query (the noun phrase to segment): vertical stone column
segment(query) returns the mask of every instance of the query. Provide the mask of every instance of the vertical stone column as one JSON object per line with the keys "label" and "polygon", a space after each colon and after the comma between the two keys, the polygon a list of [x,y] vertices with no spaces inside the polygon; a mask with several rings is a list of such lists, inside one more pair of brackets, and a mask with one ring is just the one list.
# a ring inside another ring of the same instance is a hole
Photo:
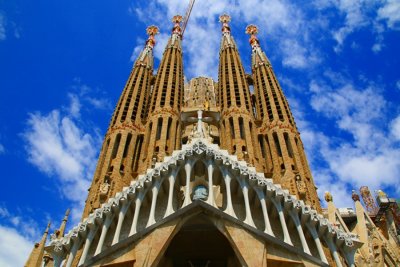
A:
{"label": "vertical stone column", "polygon": [[133,218],[130,231],[129,236],[131,236],[137,232],[137,224],[139,216],[141,206],[143,198],[144,198],[144,193],[142,192],[141,191],[137,197],[136,196],[135,205],[135,209]]}
{"label": "vertical stone column", "polygon": [[191,203],[192,203],[190,196],[191,191],[190,184],[191,175],[192,171],[193,163],[191,160],[188,160],[185,164],[186,183],[184,197],[184,202],[182,206],[183,208]]}
{"label": "vertical stone column", "polygon": [[159,191],[161,183],[160,178],[154,183],[152,190],[152,199],[150,211],[149,218],[146,227],[148,227],[155,223],[155,211],[157,202],[157,198]]}
{"label": "vertical stone column", "polygon": [[213,183],[213,179],[214,165],[213,160],[208,160],[207,162],[208,180],[208,187],[209,185],[208,192],[208,196],[207,203],[212,206],[215,207],[216,207],[215,200],[214,201]]}
{"label": "vertical stone column", "polygon": [[289,210],[289,215],[290,215],[293,221],[298,232],[303,249],[304,252],[310,255],[311,255],[307,242],[305,238],[301,223],[298,216],[297,212],[293,210],[291,210],[290,212]]}
{"label": "vertical stone column", "polygon": [[272,236],[274,236],[274,234],[272,230],[270,222],[265,198],[266,196],[263,190],[256,188],[256,192],[260,201],[260,204],[262,209],[265,228],[264,232]]}
{"label": "vertical stone column", "polygon": [[284,242],[288,244],[293,245],[290,237],[285,219],[285,218],[281,202],[282,200],[282,195],[280,195],[277,191],[277,195],[271,199],[271,200],[275,207],[278,213],[282,229],[284,236]]}
{"label": "vertical stone column", "polygon": [[77,252],[81,245],[82,245],[83,239],[75,238],[77,239],[75,239],[69,254],[68,257],[67,261],[65,266],[67,267],[71,267],[74,260]]}
{"label": "vertical stone column", "polygon": [[166,212],[164,216],[164,218],[170,215],[175,212],[173,208],[174,189],[176,179],[176,175],[177,175],[179,170],[177,167],[175,170],[174,168],[168,178],[169,185],[169,189],[167,207]]}
{"label": "vertical stone column", "polygon": [[229,171],[224,168],[222,170],[223,173],[226,190],[226,197],[227,205],[225,210],[223,211],[226,213],[230,215],[235,218],[237,218],[233,208],[232,202],[231,189],[231,178],[229,172]]}
{"label": "vertical stone column", "polygon": [[241,181],[241,186],[244,199],[245,208],[246,216],[244,222],[256,228],[252,217],[249,200],[248,195],[248,186],[244,180]]}
{"label": "vertical stone column", "polygon": [[112,245],[118,243],[122,226],[127,212],[129,208],[132,201],[129,201],[125,198],[126,199],[122,200],[122,206],[119,212],[118,216],[118,220],[114,236],[113,238]]}
{"label": "vertical stone column", "polygon": [[83,250],[82,254],[79,261],[78,266],[79,266],[85,263],[91,244],[94,238],[96,233],[97,233],[98,227],[97,225],[93,225],[90,229],[88,234],[87,235]]}
{"label": "vertical stone column", "polygon": [[102,251],[105,239],[106,236],[111,224],[112,223],[114,218],[114,214],[112,212],[110,207],[110,211],[107,213],[106,214],[106,219],[103,223],[101,233],[94,256],[98,255]]}

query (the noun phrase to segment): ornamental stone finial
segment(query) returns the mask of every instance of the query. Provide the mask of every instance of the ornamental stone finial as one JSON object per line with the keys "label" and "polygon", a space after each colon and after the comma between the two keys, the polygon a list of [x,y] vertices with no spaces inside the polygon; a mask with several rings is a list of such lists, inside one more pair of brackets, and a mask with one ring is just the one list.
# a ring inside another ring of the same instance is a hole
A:
{"label": "ornamental stone finial", "polygon": [[354,202],[359,201],[360,201],[360,197],[359,196],[354,189],[353,191],[352,189],[352,198]]}
{"label": "ornamental stone finial", "polygon": [[183,19],[181,15],[175,15],[172,19],[172,21],[174,24],[172,31],[173,34],[176,34],[181,35],[182,34],[182,30],[180,25],[180,21],[181,23]]}
{"label": "ornamental stone finial", "polygon": [[333,198],[330,192],[326,191],[325,194],[325,201],[328,202],[332,202],[333,200]]}
{"label": "ornamental stone finial", "polygon": [[227,14],[224,14],[219,17],[219,21],[223,23],[229,23],[231,21],[231,17]]}
{"label": "ornamental stone finial", "polygon": [[151,47],[153,48],[156,42],[154,36],[158,34],[159,32],[159,28],[156,26],[152,25],[148,27],[147,26],[146,32],[149,36],[149,37],[146,42],[146,45]]}
{"label": "ornamental stone finial", "polygon": [[250,37],[249,41],[250,45],[254,48],[259,46],[259,41],[256,35],[258,34],[258,27],[255,25],[251,24],[247,26],[246,29],[245,33],[250,35]]}
{"label": "ornamental stone finial", "polygon": [[157,26],[153,25],[149,26],[148,26],[146,30],[146,32],[149,36],[153,36],[159,33],[159,28]]}
{"label": "ornamental stone finial", "polygon": [[258,27],[255,25],[251,24],[247,26],[246,29],[245,33],[250,35],[254,35],[258,34]]}
{"label": "ornamental stone finial", "polygon": [[224,14],[219,17],[219,20],[222,24],[222,32],[225,33],[230,33],[230,29],[229,24],[228,24],[231,20],[230,16],[226,14]]}

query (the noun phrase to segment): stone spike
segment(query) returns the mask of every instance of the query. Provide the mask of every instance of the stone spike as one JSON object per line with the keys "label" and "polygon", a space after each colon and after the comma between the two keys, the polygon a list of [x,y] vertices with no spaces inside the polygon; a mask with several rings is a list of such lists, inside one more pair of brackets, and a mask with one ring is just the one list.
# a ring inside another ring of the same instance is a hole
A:
{"label": "stone spike", "polygon": [[39,243],[35,243],[34,247],[31,252],[27,261],[24,266],[27,267],[38,267],[42,266],[42,259],[44,254],[44,250],[46,243],[47,238],[50,228],[51,222],[49,221],[42,237],[40,242]]}
{"label": "stone spike", "polygon": [[67,209],[64,217],[61,224],[59,229],[56,232],[57,239],[58,238],[63,237],[65,232],[66,227],[66,223],[67,223],[70,212],[70,209]]}

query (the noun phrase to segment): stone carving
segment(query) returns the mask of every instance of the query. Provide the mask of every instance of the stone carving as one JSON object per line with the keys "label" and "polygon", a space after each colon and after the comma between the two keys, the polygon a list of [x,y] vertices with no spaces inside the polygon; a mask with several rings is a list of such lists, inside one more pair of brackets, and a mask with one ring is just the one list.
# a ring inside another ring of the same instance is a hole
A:
{"label": "stone carving", "polygon": [[352,197],[353,201],[360,201],[360,197],[356,192],[355,190],[352,190]]}
{"label": "stone carving", "polygon": [[105,180],[104,183],[103,182],[100,186],[100,196],[103,197],[107,196],[108,192],[109,192],[110,184],[109,185],[108,180]]}
{"label": "stone carving", "polygon": [[298,190],[299,194],[303,196],[304,195],[306,194],[306,186],[303,180],[302,180],[300,175],[296,175],[295,177],[297,190]]}
{"label": "stone carving", "polygon": [[203,201],[207,200],[208,196],[208,190],[206,186],[202,185],[197,185],[199,186],[195,187],[193,194],[193,200],[203,200]]}
{"label": "stone carving", "polygon": [[325,198],[326,202],[332,202],[333,200],[333,198],[331,194],[329,193],[331,192],[326,191],[325,194]]}

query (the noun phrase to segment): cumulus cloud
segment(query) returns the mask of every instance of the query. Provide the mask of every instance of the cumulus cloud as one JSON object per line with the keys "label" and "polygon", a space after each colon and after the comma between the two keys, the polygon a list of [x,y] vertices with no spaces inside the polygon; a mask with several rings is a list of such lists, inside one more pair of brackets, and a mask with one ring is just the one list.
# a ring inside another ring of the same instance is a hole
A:
{"label": "cumulus cloud", "polygon": [[70,93],[70,104],[68,108],[60,109],[55,109],[47,114],[43,114],[39,112],[30,113],[27,122],[27,127],[22,135],[25,141],[26,150],[28,154],[28,160],[41,171],[47,175],[55,179],[63,196],[73,203],[72,217],[76,219],[79,215],[81,206],[84,202],[97,159],[98,148],[100,144],[100,138],[97,131],[85,126],[85,125],[80,119],[80,109],[81,105],[78,97]]}
{"label": "cumulus cloud", "polygon": [[22,235],[14,228],[0,225],[0,266],[9,267],[19,266],[23,266],[29,254],[33,247],[34,242]]}
{"label": "cumulus cloud", "polygon": [[80,117],[80,113],[82,108],[86,107],[91,107],[100,110],[111,110],[112,106],[110,101],[108,97],[106,97],[107,93],[99,88],[93,88],[82,82],[79,78],[75,78],[74,81],[75,84],[72,86],[73,92],[68,94],[70,100],[70,104],[68,108],[68,113],[72,116],[78,118]]}
{"label": "cumulus cloud", "polygon": [[[186,60],[185,65],[186,74],[190,77],[197,76],[210,76],[216,79],[218,62],[214,59],[218,58],[221,31],[221,27],[217,17],[225,12],[232,16],[232,33],[234,37],[238,35],[244,36],[244,30],[247,25],[253,23],[258,25],[263,38],[275,37],[273,41],[277,50],[282,54],[282,64],[288,67],[297,69],[310,67],[320,62],[319,54],[312,43],[309,32],[312,27],[320,24],[310,22],[300,10],[296,4],[289,1],[272,0],[267,2],[262,0],[218,1],[206,0],[196,2],[185,33],[183,45]],[[155,49],[155,56],[160,59],[166,42],[170,35],[171,24],[166,23],[166,17],[170,18],[176,14],[184,14],[189,1],[176,1],[154,0],[144,6],[137,2],[130,7],[130,12],[147,24],[154,23],[160,26],[162,34],[157,36],[158,42]],[[163,16],[152,16],[150,20],[146,14],[164,13],[159,10],[164,10],[167,15]],[[248,46],[247,42],[243,44],[239,42],[238,47]],[[133,54],[143,45],[138,43]],[[250,58],[250,47],[247,47],[248,55],[243,55]]]}
{"label": "cumulus cloud", "polygon": [[[387,107],[387,102],[382,95],[382,89],[373,83],[367,81],[366,87],[356,86],[353,81],[345,78],[340,73],[326,72],[324,78],[310,83],[311,101],[311,107],[328,121],[336,124],[329,133],[313,125],[306,123],[300,123],[299,127],[302,134],[302,139],[310,157],[315,180],[319,189],[320,198],[324,191],[332,191],[333,195],[337,194],[338,203],[350,205],[351,199],[342,200],[343,192],[348,195],[352,189],[357,189],[363,185],[370,186],[372,190],[381,189],[389,189],[399,194],[400,156],[396,140],[400,139],[400,115],[391,120]],[[335,129],[339,132],[332,136]]]}
{"label": "cumulus cloud", "polygon": [[383,6],[378,9],[378,19],[384,20],[386,21],[389,28],[396,29],[400,29],[400,2],[396,0],[386,0],[388,1],[383,1],[385,2]]}
{"label": "cumulus cloud", "polygon": [[396,140],[400,140],[400,115],[392,121],[390,127],[390,131],[392,135]]}
{"label": "cumulus cloud", "polygon": [[335,23],[330,23],[333,28],[332,35],[337,44],[334,47],[335,52],[341,52],[346,39],[353,33],[363,29],[369,30],[375,35],[376,41],[371,48],[373,52],[377,53],[381,51],[385,45],[384,44],[384,34],[387,29],[396,30],[400,30],[400,3],[395,0],[388,0],[376,1],[370,0],[364,1],[342,0],[336,1],[316,0],[312,3],[320,10],[324,10],[328,11],[334,9],[339,11],[340,17],[333,16]]}
{"label": "cumulus cloud", "polygon": [[4,204],[0,204],[0,266],[23,266],[28,257],[29,254],[32,249],[35,242],[39,241],[42,234],[41,230],[45,230],[40,228],[36,221],[29,217],[26,212],[19,211],[18,214],[14,214],[8,210]]}

